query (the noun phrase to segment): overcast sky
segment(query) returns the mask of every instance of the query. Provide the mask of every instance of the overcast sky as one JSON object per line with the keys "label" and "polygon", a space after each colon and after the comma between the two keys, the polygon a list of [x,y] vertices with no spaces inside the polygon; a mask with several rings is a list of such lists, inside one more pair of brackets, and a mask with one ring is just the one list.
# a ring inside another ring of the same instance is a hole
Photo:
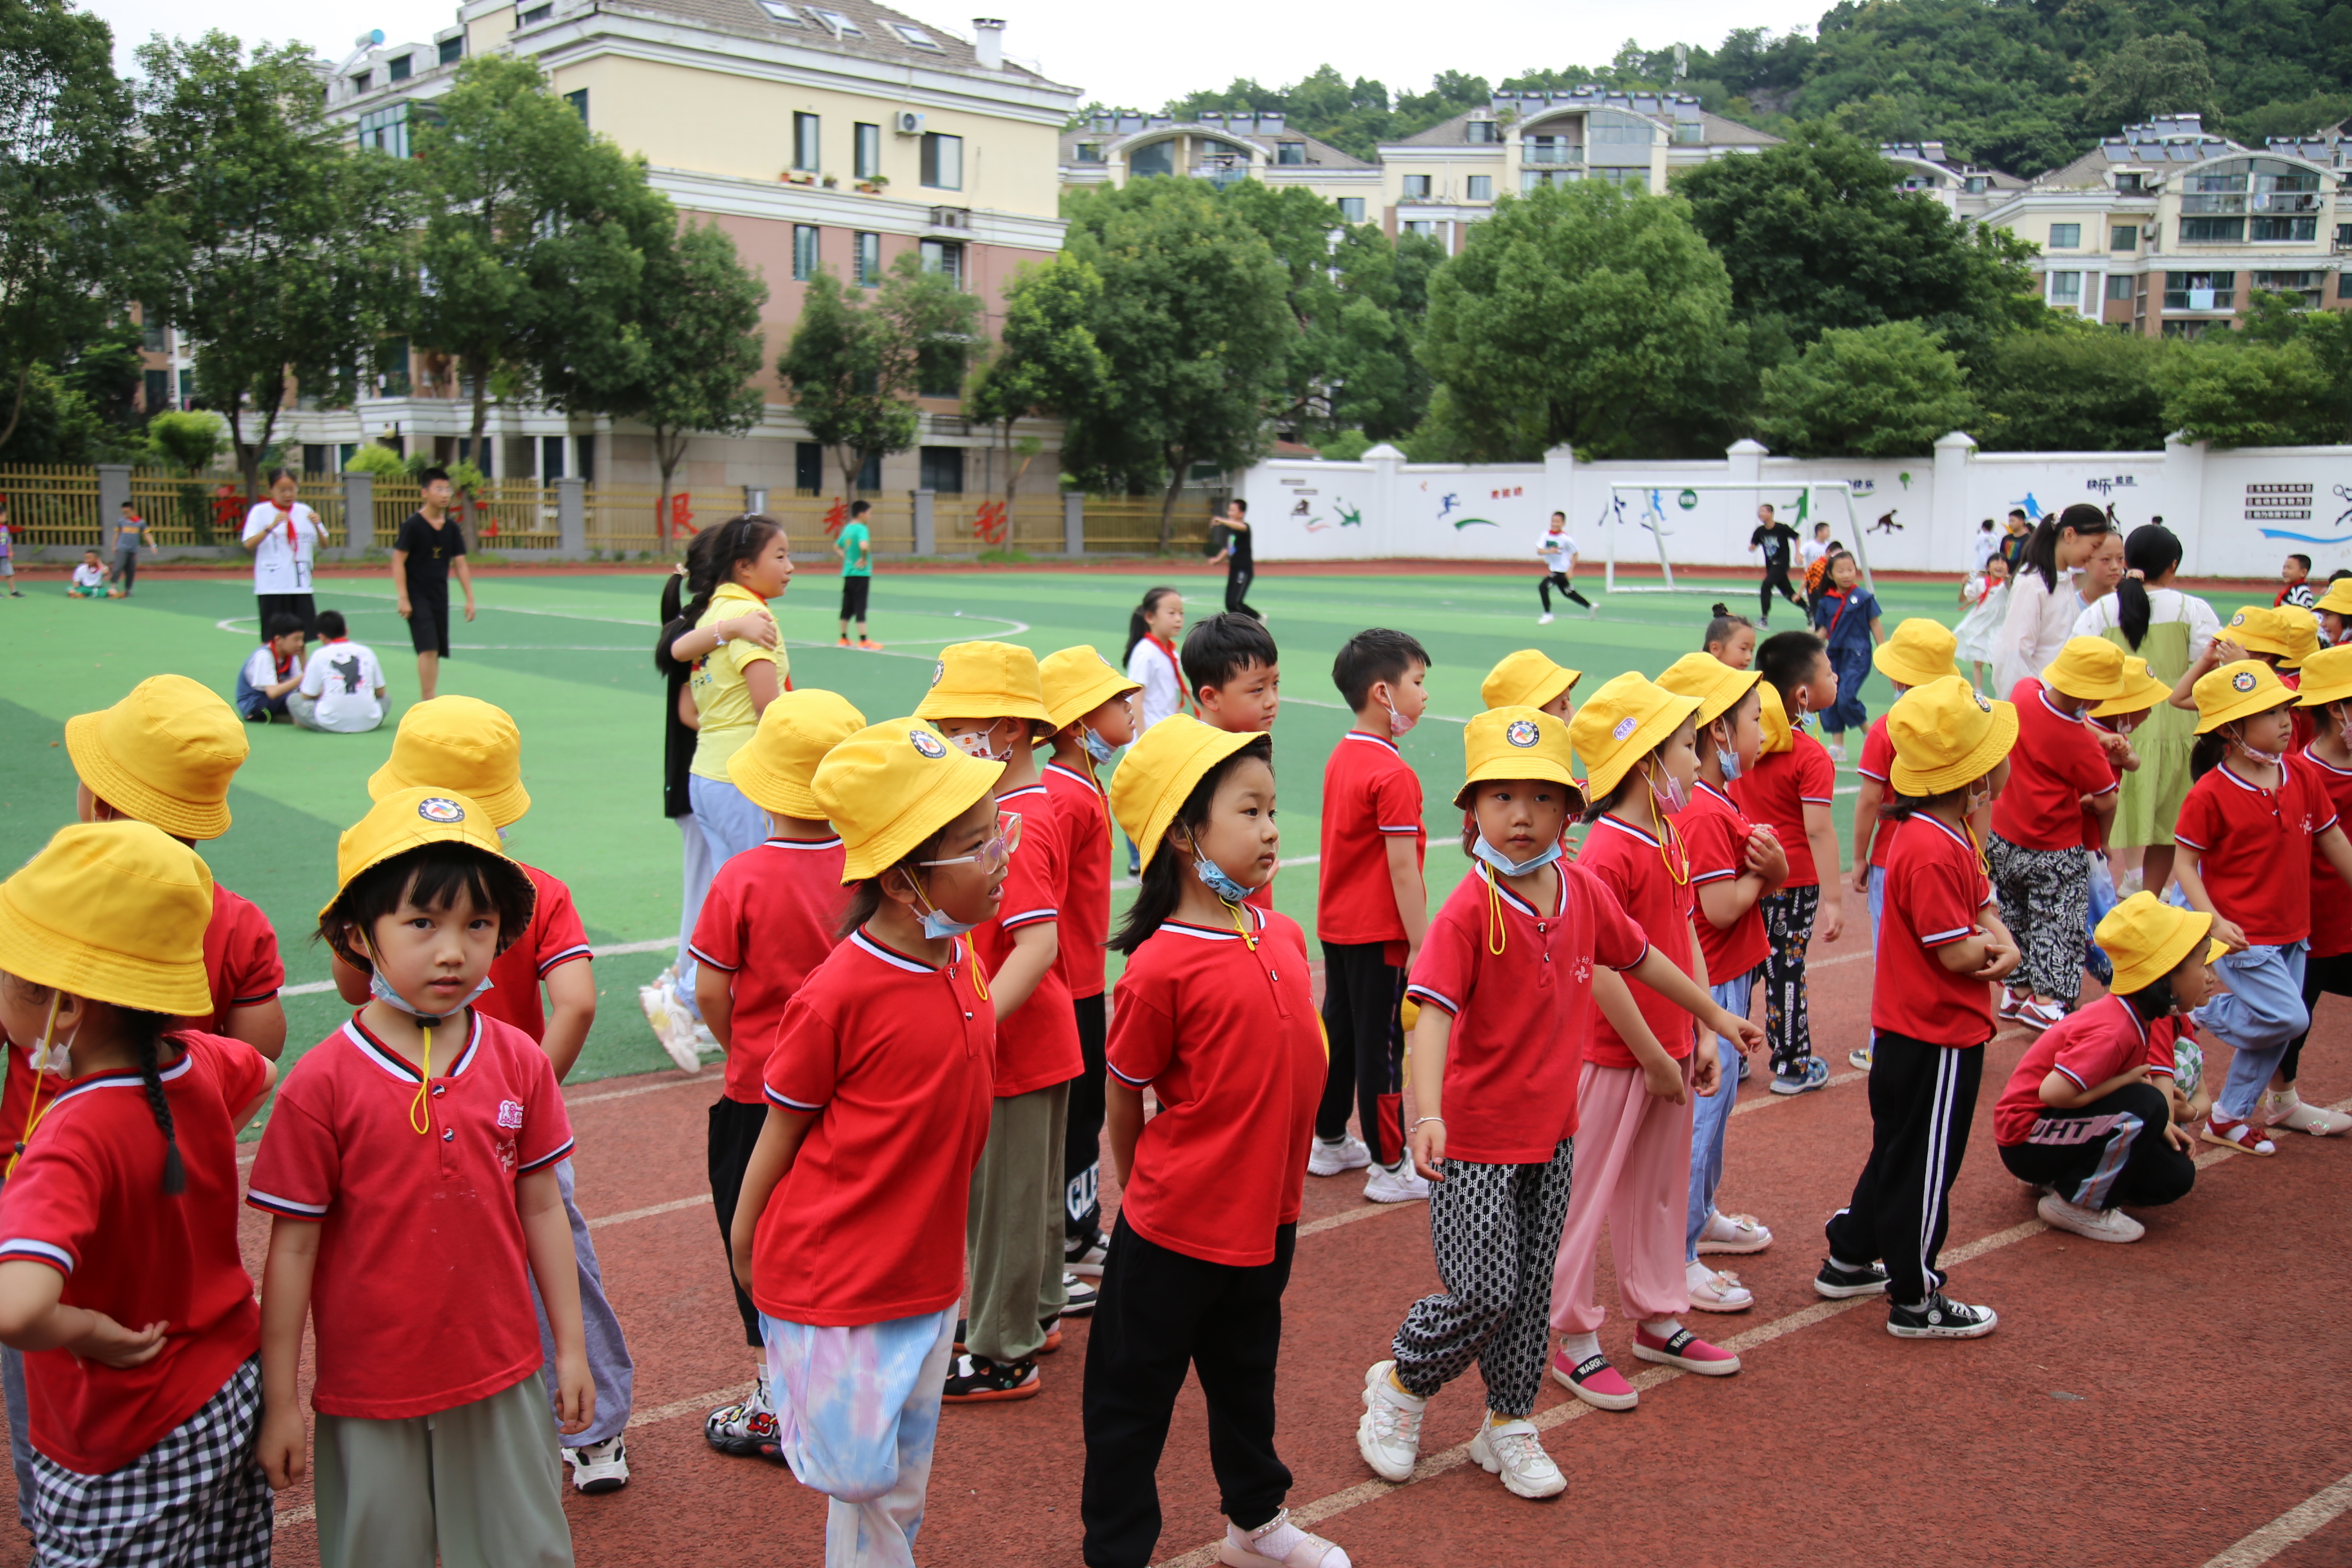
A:
{"label": "overcast sky", "polygon": [[[982,0],[1010,23],[1006,52],[1106,103],[1150,108],[1196,88],[1223,86],[1240,74],[1273,86],[1293,81],[1328,61],[1349,77],[1374,77],[1393,90],[1425,87],[1437,70],[1451,68],[1496,80],[1524,68],[1605,64],[1632,31],[1653,48],[1681,40],[1713,46],[1731,26],[1810,27],[1826,0],[1765,0],[1762,5],[1723,0],[1682,0],[1653,10],[1593,0],[1506,4],[1496,10],[1460,12],[1418,0],[1355,0],[1342,11],[1299,4],[1269,7],[1260,0],[1192,0],[1160,10],[1108,11],[1096,0]],[[122,68],[130,69],[129,49],[156,31],[184,34],[215,26],[248,40],[298,38],[332,60],[343,57],[357,36],[380,27],[391,41],[424,40],[456,19],[449,0],[214,0],[193,15],[173,0],[83,0],[112,26]],[[928,23],[969,35],[968,17],[927,0],[904,0],[899,8]]]}

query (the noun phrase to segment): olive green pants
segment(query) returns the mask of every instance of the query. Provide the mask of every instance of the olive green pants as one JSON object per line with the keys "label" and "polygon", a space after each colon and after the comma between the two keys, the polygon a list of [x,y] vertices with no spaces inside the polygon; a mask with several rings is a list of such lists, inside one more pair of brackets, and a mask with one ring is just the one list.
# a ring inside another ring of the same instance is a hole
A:
{"label": "olive green pants", "polygon": [[1063,1284],[1063,1165],[1069,1089],[1066,1083],[993,1100],[988,1141],[971,1180],[967,1228],[968,1278],[965,1343],[968,1351],[997,1362],[1017,1361],[1034,1353],[1045,1338],[1041,1323],[1057,1319],[1066,1301]]}
{"label": "olive green pants", "polygon": [[433,1568],[437,1557],[442,1568],[572,1568],[574,1552],[562,1503],[562,1465],[543,1381],[535,1373],[503,1392],[430,1415],[390,1420],[319,1415],[315,1425],[316,1510],[321,1568]]}

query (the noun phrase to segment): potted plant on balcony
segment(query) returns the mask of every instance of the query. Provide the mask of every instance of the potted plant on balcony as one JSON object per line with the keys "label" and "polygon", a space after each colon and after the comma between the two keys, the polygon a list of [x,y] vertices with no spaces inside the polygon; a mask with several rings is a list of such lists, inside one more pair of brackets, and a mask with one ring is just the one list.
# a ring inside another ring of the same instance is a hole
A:
{"label": "potted plant on balcony", "polygon": [[869,194],[882,194],[887,188],[889,183],[887,176],[877,174],[866,177],[856,184],[855,187],[859,192]]}
{"label": "potted plant on balcony", "polygon": [[822,176],[821,184],[823,188],[829,189],[835,189],[838,185],[838,181],[836,176],[831,174],[827,174]]}

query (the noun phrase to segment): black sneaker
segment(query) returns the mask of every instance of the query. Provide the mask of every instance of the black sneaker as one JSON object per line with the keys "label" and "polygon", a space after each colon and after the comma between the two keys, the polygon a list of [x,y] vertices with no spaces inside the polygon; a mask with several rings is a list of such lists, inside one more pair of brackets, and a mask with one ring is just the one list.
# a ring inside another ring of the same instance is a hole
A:
{"label": "black sneaker", "polygon": [[1095,1310],[1099,1294],[1097,1287],[1092,1282],[1080,1279],[1074,1274],[1066,1272],[1064,1278],[1066,1302],[1061,1314],[1066,1317],[1083,1317],[1090,1315]]}
{"label": "black sneaker", "polygon": [[1887,1329],[1895,1337],[1959,1339],[1980,1337],[1991,1332],[1998,1324],[1997,1314],[1990,1308],[1971,1306],[1951,1300],[1937,1290],[1921,1305],[1913,1309],[1891,1303]]}
{"label": "black sneaker", "polygon": [[1835,1300],[1884,1294],[1888,1285],[1888,1277],[1883,1265],[1874,1262],[1860,1269],[1848,1269],[1826,1258],[1813,1282],[1817,1293],[1825,1298]]}
{"label": "black sneaker", "polygon": [[1100,1278],[1107,1257],[1108,1239],[1098,1228],[1088,1237],[1065,1241],[1065,1268],[1068,1273],[1084,1278]]}
{"label": "black sneaker", "polygon": [[1001,1363],[970,1352],[958,1355],[951,1363],[942,1395],[943,1403],[955,1404],[1023,1400],[1035,1396],[1043,1389],[1039,1372],[1033,1358]]}

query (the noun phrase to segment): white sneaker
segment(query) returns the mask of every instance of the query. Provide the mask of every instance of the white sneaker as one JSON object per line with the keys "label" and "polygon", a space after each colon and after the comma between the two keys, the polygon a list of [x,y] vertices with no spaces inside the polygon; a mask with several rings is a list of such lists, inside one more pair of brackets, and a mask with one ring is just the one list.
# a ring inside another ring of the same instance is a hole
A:
{"label": "white sneaker", "polygon": [[2263,1093],[2257,1120],[2267,1125],[2300,1131],[2315,1136],[2334,1136],[2352,1129],[2352,1116],[2301,1101],[2294,1088]]}
{"label": "white sneaker", "polygon": [[1686,1263],[1686,1294],[1693,1310],[1715,1312],[1736,1312],[1748,1310],[1754,1306],[1754,1296],[1733,1274],[1710,1268],[1704,1261],[1695,1259]]}
{"label": "white sneaker", "polygon": [[1541,626],[1552,624],[1555,618],[1554,615],[1550,611],[1546,611],[1539,616],[1537,625]]}
{"label": "white sneaker", "polygon": [[1587,620],[1597,619],[1598,610],[1598,605],[1596,601],[1588,605],[1587,609]]}
{"label": "white sneaker", "polygon": [[658,1042],[679,1070],[692,1074],[699,1071],[700,1058],[696,1037],[697,1023],[677,1005],[670,984],[659,982],[639,988],[640,1004]]}
{"label": "white sneaker", "polygon": [[1429,1183],[1412,1168],[1410,1159],[1405,1158],[1393,1167],[1372,1164],[1362,1194],[1367,1200],[1377,1203],[1396,1203],[1427,1199],[1430,1195]]}
{"label": "white sneaker", "polygon": [[583,1447],[564,1447],[562,1456],[572,1468],[572,1483],[576,1490],[588,1495],[597,1495],[621,1489],[630,1479],[624,1439],[619,1434],[603,1442]]}
{"label": "white sneaker", "polygon": [[1556,1496],[1567,1488],[1565,1478],[1542,1447],[1536,1426],[1526,1419],[1517,1418],[1496,1424],[1490,1418],[1482,1421],[1469,1446],[1470,1458],[1490,1474],[1498,1475],[1508,1491],[1522,1498],[1538,1499]]}
{"label": "white sneaker", "polygon": [[[1246,1532],[1228,1521],[1226,1537],[1219,1543],[1218,1561],[1229,1568],[1352,1568],[1347,1553],[1329,1541],[1300,1530],[1290,1523],[1287,1509],[1283,1509],[1270,1522]],[[1280,1556],[1259,1548],[1285,1545]]]}
{"label": "white sneaker", "polygon": [[1362,1396],[1366,1413],[1360,1419],[1357,1436],[1360,1453],[1375,1473],[1392,1483],[1409,1480],[1418,1458],[1421,1427],[1427,1401],[1404,1392],[1392,1381],[1393,1359],[1373,1364],[1367,1373]]}
{"label": "white sneaker", "polygon": [[1370,1152],[1365,1142],[1345,1132],[1336,1141],[1327,1141],[1318,1137],[1311,1140],[1307,1173],[1312,1175],[1325,1177],[1339,1174],[1350,1170],[1362,1169],[1372,1163]]}
{"label": "white sneaker", "polygon": [[2049,1226],[2095,1241],[2112,1243],[2136,1243],[2145,1233],[2143,1225],[2118,1210],[2102,1211],[2078,1206],[2052,1193],[2038,1199],[2037,1214]]}

